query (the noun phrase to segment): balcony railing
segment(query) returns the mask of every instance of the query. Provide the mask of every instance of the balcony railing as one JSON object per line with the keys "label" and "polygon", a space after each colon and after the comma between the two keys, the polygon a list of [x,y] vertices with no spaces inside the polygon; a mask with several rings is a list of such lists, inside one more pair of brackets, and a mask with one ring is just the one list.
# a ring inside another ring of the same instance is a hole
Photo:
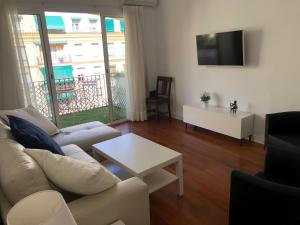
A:
{"label": "balcony railing", "polygon": [[[57,95],[56,97],[58,104],[59,115],[65,118],[67,115],[71,115],[80,112],[84,112],[109,106],[105,75],[93,75],[91,76],[86,76],[62,79],[56,79],[55,82]],[[112,99],[113,105],[113,120],[125,118],[126,102],[126,92],[124,76],[116,75],[111,76]],[[36,106],[42,114],[53,119],[51,111],[51,98],[49,92],[48,83],[44,81],[40,82],[32,82],[31,89],[32,97]],[[75,120],[73,124],[77,124]]]}

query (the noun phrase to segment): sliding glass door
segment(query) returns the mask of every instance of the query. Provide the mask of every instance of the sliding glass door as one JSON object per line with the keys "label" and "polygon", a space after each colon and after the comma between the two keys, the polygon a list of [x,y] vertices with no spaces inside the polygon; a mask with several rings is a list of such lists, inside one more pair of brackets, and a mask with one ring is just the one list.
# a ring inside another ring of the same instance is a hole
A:
{"label": "sliding glass door", "polygon": [[32,104],[44,115],[55,122],[55,115],[51,95],[50,81],[48,77],[43,75],[42,70],[46,74],[48,70],[46,57],[42,37],[41,20],[39,15],[25,15],[19,14],[18,18],[20,29],[21,36],[23,40],[23,57],[25,66],[28,70],[26,76],[29,76],[27,80],[28,83],[26,84],[29,88],[31,99]]}
{"label": "sliding glass door", "polygon": [[101,20],[99,15],[80,13],[45,12],[45,16],[51,54],[51,58],[55,83],[56,97],[58,104],[58,108],[60,125],[64,127],[80,123],[93,121],[97,120],[106,123],[110,122],[108,93],[107,89],[105,71],[102,36],[101,31]]}
{"label": "sliding glass door", "polygon": [[[32,17],[31,25],[34,29],[34,36],[30,42],[38,51],[33,48],[26,49],[26,53],[37,61],[38,65],[33,65],[31,74],[34,78],[34,86],[40,87],[33,89],[37,107],[42,113],[52,119],[57,121],[60,127],[65,127],[86,122],[95,121],[100,121],[104,123],[109,123],[120,120],[126,119],[126,101],[125,62],[125,52],[124,23],[122,19],[116,18],[101,18],[99,14],[75,13],[53,12],[45,12],[39,21],[39,17],[34,15],[19,15],[23,17]],[[44,55],[47,63],[43,63]],[[26,27],[29,23],[24,20]],[[38,32],[39,25],[41,32]]]}

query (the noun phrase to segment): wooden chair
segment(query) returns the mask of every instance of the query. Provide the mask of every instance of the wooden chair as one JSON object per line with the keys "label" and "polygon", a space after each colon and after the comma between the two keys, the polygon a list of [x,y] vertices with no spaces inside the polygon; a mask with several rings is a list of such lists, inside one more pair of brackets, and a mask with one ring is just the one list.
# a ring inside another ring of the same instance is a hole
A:
{"label": "wooden chair", "polygon": [[171,87],[172,79],[171,77],[167,77],[159,76],[158,75],[157,80],[156,90],[150,92],[150,96],[147,100],[148,112],[155,112],[158,120],[159,116],[160,113],[159,110],[160,105],[167,104],[167,107],[168,111],[166,112],[164,112],[161,114],[168,113],[170,119],[171,117],[170,98]]}

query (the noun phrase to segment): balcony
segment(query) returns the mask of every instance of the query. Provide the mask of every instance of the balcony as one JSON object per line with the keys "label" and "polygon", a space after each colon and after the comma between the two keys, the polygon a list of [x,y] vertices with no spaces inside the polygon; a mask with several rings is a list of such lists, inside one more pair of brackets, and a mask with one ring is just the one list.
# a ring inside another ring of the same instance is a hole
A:
{"label": "balcony", "polygon": [[[91,121],[99,121],[105,123],[110,123],[109,108],[109,103],[106,84],[106,79],[105,75],[93,75],[91,76],[87,76],[62,79],[56,79],[55,81],[57,94],[56,99],[58,103],[59,121],[61,128],[65,127]],[[111,76],[112,100],[113,104],[112,111],[112,118],[114,121],[124,119],[126,118],[126,98],[125,77],[119,74],[115,74]],[[43,115],[49,118],[53,118],[50,103],[51,99],[48,88],[48,83],[44,81],[42,82],[33,82],[31,85],[31,92],[35,105]]]}

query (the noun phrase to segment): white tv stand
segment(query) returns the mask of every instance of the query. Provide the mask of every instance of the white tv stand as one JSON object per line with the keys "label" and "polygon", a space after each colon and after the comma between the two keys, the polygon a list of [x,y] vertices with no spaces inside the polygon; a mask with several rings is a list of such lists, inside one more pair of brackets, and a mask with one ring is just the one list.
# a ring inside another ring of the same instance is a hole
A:
{"label": "white tv stand", "polygon": [[183,120],[186,124],[186,128],[188,124],[190,124],[210,130],[216,132],[224,134],[241,140],[241,144],[244,138],[249,138],[250,142],[253,134],[254,118],[254,114],[246,112],[238,111],[234,114],[230,112],[230,109],[222,107],[212,106],[208,105],[206,108],[201,102],[195,102],[183,106]]}

